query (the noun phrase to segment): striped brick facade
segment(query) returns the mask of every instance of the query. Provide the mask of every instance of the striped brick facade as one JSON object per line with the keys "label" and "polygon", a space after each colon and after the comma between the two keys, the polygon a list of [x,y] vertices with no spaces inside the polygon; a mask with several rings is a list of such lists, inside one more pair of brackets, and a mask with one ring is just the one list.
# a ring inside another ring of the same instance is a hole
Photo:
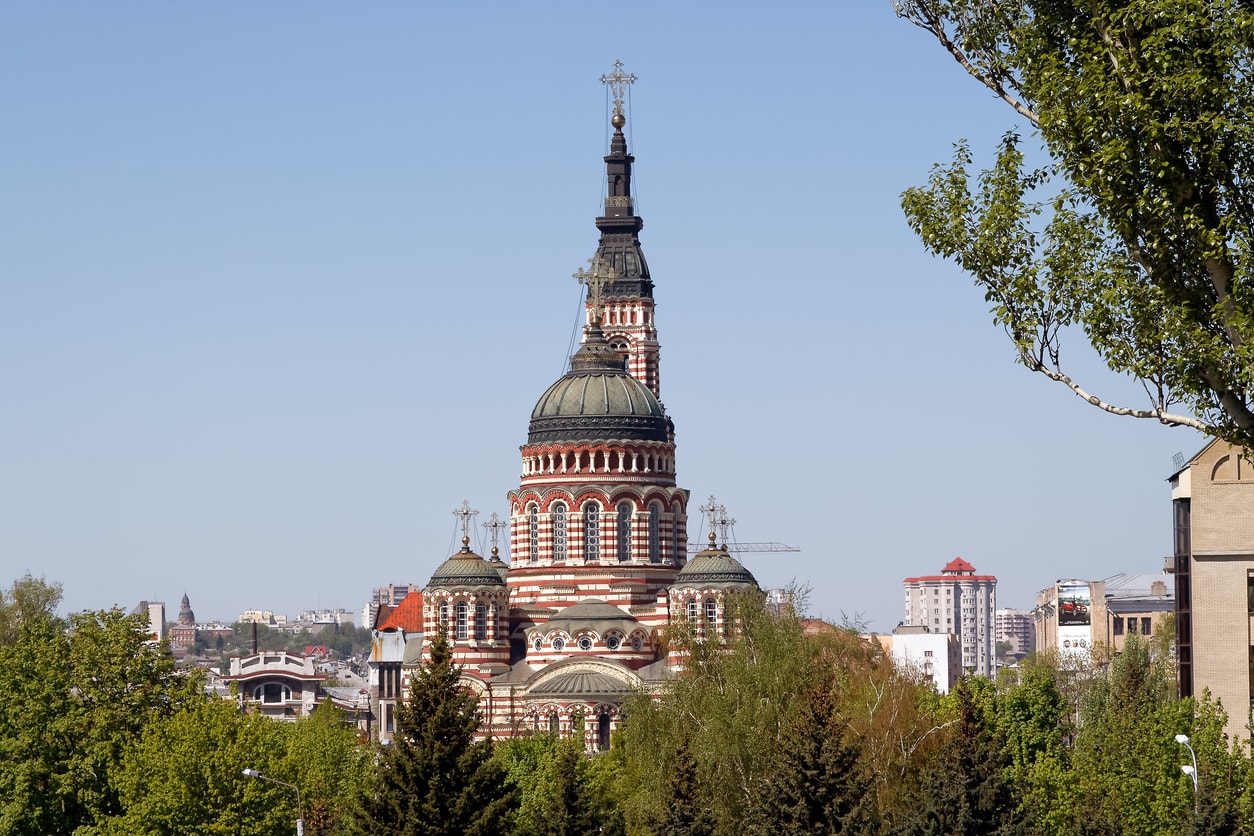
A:
{"label": "striped brick facade", "polygon": [[[606,158],[608,190],[604,214],[595,220],[601,236],[596,258],[613,272],[593,296],[582,343],[568,370],[536,403],[521,454],[522,471],[518,488],[509,492],[509,564],[484,559],[469,550],[469,540],[437,570],[423,592],[425,637],[422,659],[429,658],[430,637],[442,629],[450,636],[455,662],[463,666],[463,683],[479,695],[483,734],[501,738],[538,731],[569,735],[582,726],[585,746],[592,752],[606,748],[625,700],[672,677],[683,659],[667,656],[665,634],[674,617],[687,617],[686,599],[712,600],[713,631],[723,631],[726,595],[757,583],[724,549],[694,556],[714,569],[680,584],[688,560],[687,491],[677,486],[675,428],[659,401],[659,347],[654,317],[653,284],[636,237],[644,222],[635,214],[630,194],[631,157],[626,151],[622,114],[615,114],[611,152]],[[475,611],[484,606],[482,628],[476,632]],[[411,675],[418,659],[405,666]]]}
{"label": "striped brick facade", "polygon": [[[629,372],[651,389],[655,396],[660,397],[660,347],[654,322],[654,303],[652,298],[637,297],[633,298],[611,298],[602,305],[602,326],[611,345],[626,356]],[[589,304],[589,322],[592,318],[591,304]]]}

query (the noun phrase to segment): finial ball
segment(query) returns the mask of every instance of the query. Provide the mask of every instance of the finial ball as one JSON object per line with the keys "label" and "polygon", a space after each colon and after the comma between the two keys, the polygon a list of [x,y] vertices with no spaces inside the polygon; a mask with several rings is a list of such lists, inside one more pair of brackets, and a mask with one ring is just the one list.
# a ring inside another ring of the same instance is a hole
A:
{"label": "finial ball", "polygon": [[612,118],[611,121],[612,126],[617,129],[621,129],[626,123],[626,117],[621,113],[615,113]]}

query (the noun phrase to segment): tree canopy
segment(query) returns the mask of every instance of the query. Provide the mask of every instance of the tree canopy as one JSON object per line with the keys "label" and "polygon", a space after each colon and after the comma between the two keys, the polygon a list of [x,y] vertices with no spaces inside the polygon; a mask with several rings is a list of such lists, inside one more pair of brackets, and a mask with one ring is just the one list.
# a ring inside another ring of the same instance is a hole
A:
{"label": "tree canopy", "polygon": [[[928,184],[902,195],[906,217],[929,251],[955,260],[985,292],[996,322],[1005,328],[1023,365],[1064,385],[1106,412],[1189,426],[1246,446],[1254,446],[1254,293],[1251,271],[1254,266],[1254,72],[1254,7],[1237,0],[893,0],[899,15],[929,33],[969,74],[1007,104],[1043,143],[1047,163],[1029,166],[1017,127],[1005,134],[992,167],[973,176],[971,147],[960,141],[951,164],[936,167]],[[1140,380],[1148,399],[1142,407],[1111,404],[1072,377],[1063,361],[1062,337],[1077,326],[1111,370]]]}
{"label": "tree canopy", "polygon": [[480,723],[476,697],[465,689],[460,680],[460,668],[452,663],[452,652],[443,631],[436,631],[429,658],[412,678],[408,701],[397,709],[397,733],[380,758],[373,783],[362,797],[357,826],[362,834],[426,836],[499,833],[507,826],[516,801],[503,767],[492,757],[492,741],[474,739]]}

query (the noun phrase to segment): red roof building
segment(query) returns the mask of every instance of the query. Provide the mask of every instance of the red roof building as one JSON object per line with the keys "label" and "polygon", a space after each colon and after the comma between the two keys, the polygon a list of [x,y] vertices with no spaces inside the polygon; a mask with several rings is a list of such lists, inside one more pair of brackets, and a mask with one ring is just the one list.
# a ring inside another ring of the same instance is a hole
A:
{"label": "red roof building", "polygon": [[921,627],[936,633],[952,633],[959,637],[962,671],[991,677],[995,674],[996,576],[980,575],[972,564],[958,556],[945,565],[938,574],[905,578],[903,582],[905,589],[905,626]]}

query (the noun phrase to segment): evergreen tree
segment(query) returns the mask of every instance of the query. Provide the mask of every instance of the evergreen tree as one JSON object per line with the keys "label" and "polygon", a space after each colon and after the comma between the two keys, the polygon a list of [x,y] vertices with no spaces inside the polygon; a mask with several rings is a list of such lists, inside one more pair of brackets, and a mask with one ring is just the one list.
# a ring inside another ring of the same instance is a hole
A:
{"label": "evergreen tree", "polygon": [[676,756],[666,799],[665,814],[657,829],[658,836],[712,836],[715,831],[713,818],[700,798],[696,763],[685,737],[681,743]]}
{"label": "evergreen tree", "polygon": [[412,680],[409,701],[397,711],[397,732],[378,764],[373,788],[363,797],[358,817],[359,830],[367,836],[474,836],[504,832],[516,799],[506,783],[505,771],[492,758],[492,742],[473,740],[480,724],[476,698],[459,685],[460,668],[452,663],[452,653],[442,630],[436,632],[428,661]]}
{"label": "evergreen tree", "polygon": [[[972,681],[965,679],[959,682],[952,695],[956,704],[956,717],[946,741],[935,757],[922,768],[917,796],[909,810],[902,815],[896,832],[920,836],[969,836],[1015,832],[1013,821],[1016,804],[1007,775],[1007,768],[1011,762],[1002,743],[981,714]],[[982,679],[980,690],[992,689],[992,683]]]}
{"label": "evergreen tree", "polygon": [[764,834],[822,834],[861,833],[873,830],[875,818],[870,780],[859,768],[860,747],[848,741],[844,725],[835,709],[833,697],[829,689],[825,687],[814,691],[803,704],[779,750],[774,772],[762,793],[755,830]]}

